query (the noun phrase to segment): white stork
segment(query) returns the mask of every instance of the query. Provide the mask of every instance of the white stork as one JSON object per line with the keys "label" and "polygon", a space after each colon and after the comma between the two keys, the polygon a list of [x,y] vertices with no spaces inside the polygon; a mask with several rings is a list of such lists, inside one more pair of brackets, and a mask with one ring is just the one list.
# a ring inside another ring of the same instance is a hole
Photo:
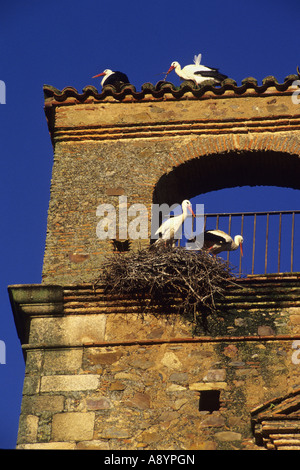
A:
{"label": "white stork", "polygon": [[116,87],[118,87],[123,84],[130,83],[128,78],[127,75],[121,72],[117,71],[113,71],[109,69],[107,69],[101,73],[92,77],[92,78],[96,78],[101,76],[105,76],[104,77],[101,82],[102,87],[106,85],[112,85]]}
{"label": "white stork", "polygon": [[173,61],[167,73],[165,79],[171,71],[175,70],[176,74],[183,80],[193,80],[196,84],[200,84],[207,80],[211,80],[218,84],[228,77],[220,73],[217,68],[212,68],[200,65],[202,55],[200,54],[194,57],[194,64],[188,65],[183,68],[182,69],[180,65],[177,61]]}
{"label": "white stork", "polygon": [[232,237],[226,233],[220,230],[209,230],[204,232],[204,241],[203,248],[211,253],[215,255],[223,251],[232,251],[236,250],[240,247],[241,254],[243,257],[243,248],[242,250],[243,237],[240,235],[236,235],[233,240]]}
{"label": "white stork", "polygon": [[188,210],[194,218],[195,215],[192,209],[192,203],[188,200],[184,200],[181,205],[182,209],[182,213],[175,217],[171,217],[163,222],[161,226],[157,230],[154,235],[162,235],[153,245],[154,246],[161,244],[163,239],[165,246],[173,246],[174,241],[176,233],[177,233],[188,215]]}

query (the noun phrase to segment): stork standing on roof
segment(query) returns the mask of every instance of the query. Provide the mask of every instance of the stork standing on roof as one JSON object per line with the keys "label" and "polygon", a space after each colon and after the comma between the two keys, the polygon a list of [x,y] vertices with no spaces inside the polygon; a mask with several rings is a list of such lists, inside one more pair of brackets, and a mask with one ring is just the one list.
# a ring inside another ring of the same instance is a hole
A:
{"label": "stork standing on roof", "polygon": [[105,76],[104,77],[101,82],[101,86],[103,87],[107,85],[112,85],[116,87],[116,88],[120,88],[121,85],[130,83],[128,78],[127,75],[121,72],[117,71],[113,71],[109,69],[107,69],[101,73],[92,77],[92,78],[96,78],[101,76]]}
{"label": "stork standing on roof", "polygon": [[177,233],[184,222],[188,215],[188,210],[194,218],[195,215],[192,209],[192,203],[188,200],[184,200],[181,205],[182,209],[182,213],[177,216],[171,217],[162,223],[155,233],[155,235],[162,235],[152,246],[154,247],[162,244],[162,242],[167,246],[173,246],[174,241],[176,233]]}
{"label": "stork standing on roof", "polygon": [[228,77],[220,73],[217,68],[210,68],[200,64],[202,55],[200,54],[194,56],[194,64],[188,65],[183,68],[182,69],[180,65],[177,61],[173,61],[166,75],[165,79],[170,72],[174,70],[179,77],[183,80],[193,80],[196,84],[200,84],[205,81],[210,80],[217,84],[221,82]]}
{"label": "stork standing on roof", "polygon": [[215,255],[223,251],[235,251],[240,247],[241,254],[243,257],[243,248],[242,250],[243,237],[240,235],[236,235],[233,240],[230,235],[220,230],[217,229],[213,230],[209,230],[204,232],[204,241],[203,248],[211,253]]}

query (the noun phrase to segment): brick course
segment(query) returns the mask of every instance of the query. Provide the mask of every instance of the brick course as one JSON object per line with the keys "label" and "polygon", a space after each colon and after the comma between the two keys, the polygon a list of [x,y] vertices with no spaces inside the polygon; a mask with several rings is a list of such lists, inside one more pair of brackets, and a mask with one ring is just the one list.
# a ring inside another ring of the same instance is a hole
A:
{"label": "brick course", "polygon": [[[299,188],[300,155],[300,123],[298,109],[292,102],[290,89],[280,92],[270,85],[264,93],[259,94],[250,90],[241,96],[227,90],[220,96],[212,96],[209,91],[202,99],[194,99],[188,91],[183,98],[176,100],[165,94],[164,100],[152,98],[137,100],[130,96],[120,101],[105,97],[100,101],[77,102],[72,97],[58,102],[51,98],[46,99],[45,107],[54,148],[54,160],[43,272],[43,282],[62,284],[93,281],[97,276],[104,256],[114,250],[111,241],[97,239],[96,228],[100,219],[95,215],[98,204],[109,203],[117,207],[119,194],[128,196],[128,206],[134,203],[142,203],[150,210],[151,204],[164,202],[172,204],[208,191],[234,186],[263,184]],[[148,240],[132,240],[132,247],[149,244]],[[150,218],[148,225],[150,238]]]}

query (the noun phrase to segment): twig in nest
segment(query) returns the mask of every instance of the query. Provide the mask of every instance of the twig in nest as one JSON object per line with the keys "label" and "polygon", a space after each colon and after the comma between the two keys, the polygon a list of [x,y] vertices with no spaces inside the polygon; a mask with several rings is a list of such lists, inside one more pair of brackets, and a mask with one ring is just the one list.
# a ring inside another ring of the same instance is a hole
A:
{"label": "twig in nest", "polygon": [[233,276],[230,265],[221,258],[215,258],[205,252],[195,252],[186,250],[182,248],[163,248],[154,251],[143,249],[118,255],[114,255],[105,261],[101,275],[95,282],[101,282],[106,291],[120,296],[125,295],[134,296],[144,302],[146,310],[154,305],[160,306],[162,311],[176,311],[191,321],[196,321],[201,314],[205,315],[216,312],[215,297],[221,295],[226,285],[233,282]]}

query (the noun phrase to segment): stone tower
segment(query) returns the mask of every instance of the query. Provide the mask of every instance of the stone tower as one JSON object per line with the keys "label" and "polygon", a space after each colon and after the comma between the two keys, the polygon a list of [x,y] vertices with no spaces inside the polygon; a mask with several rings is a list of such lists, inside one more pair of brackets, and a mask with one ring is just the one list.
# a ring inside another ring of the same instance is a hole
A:
{"label": "stone tower", "polygon": [[[125,205],[143,204],[151,215],[151,203],[177,203],[201,193],[226,187],[263,184],[300,189],[300,129],[299,106],[292,101],[294,76],[289,76],[281,85],[272,77],[267,77],[260,86],[253,78],[245,79],[240,86],[228,79],[219,87],[205,85],[200,88],[184,82],[178,89],[169,83],[143,85],[139,92],[130,84],[118,92],[108,85],[100,93],[93,87],[86,87],[81,94],[69,86],[61,91],[45,85],[45,110],[54,150],[54,159],[42,283],[38,285],[22,285],[8,286],[17,329],[25,356],[26,368],[17,448],[42,449],[171,449],[178,450],[217,449],[300,448],[300,385],[297,349],[300,338],[300,276],[296,273],[286,273],[273,276],[254,276],[237,280],[239,286],[227,290],[214,333],[194,337],[188,324],[175,314],[171,318],[157,317],[150,311],[142,316],[135,301],[124,301],[104,293],[101,286],[92,287],[99,274],[104,256],[113,251],[112,242],[97,237],[98,207],[105,203],[119,208],[120,199]],[[150,243],[148,239],[131,241],[131,249]]]}

